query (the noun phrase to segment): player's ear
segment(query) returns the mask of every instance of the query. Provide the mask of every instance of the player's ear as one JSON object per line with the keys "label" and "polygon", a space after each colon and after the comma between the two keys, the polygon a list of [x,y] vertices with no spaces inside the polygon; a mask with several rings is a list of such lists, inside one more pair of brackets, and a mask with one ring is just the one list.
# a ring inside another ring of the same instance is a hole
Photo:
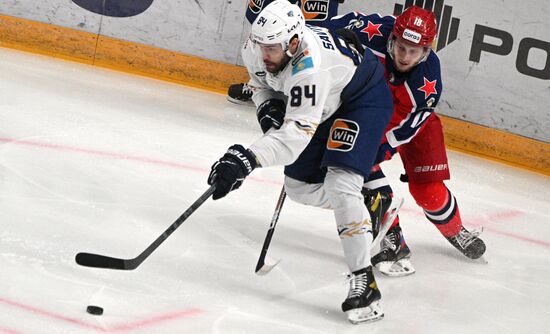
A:
{"label": "player's ear", "polygon": [[291,40],[289,44],[289,50],[292,55],[293,55],[297,52],[299,44],[300,44],[300,40],[299,40],[298,36],[294,36]]}

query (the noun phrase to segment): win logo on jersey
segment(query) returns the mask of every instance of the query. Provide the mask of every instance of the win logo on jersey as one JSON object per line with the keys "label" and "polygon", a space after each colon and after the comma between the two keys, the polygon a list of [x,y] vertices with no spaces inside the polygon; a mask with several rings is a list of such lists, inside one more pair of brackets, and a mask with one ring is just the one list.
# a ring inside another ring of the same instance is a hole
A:
{"label": "win logo on jersey", "polygon": [[336,119],[333,124],[330,131],[330,135],[327,144],[327,149],[347,152],[352,150],[356,141],[359,131],[359,126],[356,122],[348,120],[340,119]]}
{"label": "win logo on jersey", "polygon": [[302,4],[302,10],[304,17],[307,21],[321,21],[326,20],[328,16],[329,6],[329,0],[304,0]]}

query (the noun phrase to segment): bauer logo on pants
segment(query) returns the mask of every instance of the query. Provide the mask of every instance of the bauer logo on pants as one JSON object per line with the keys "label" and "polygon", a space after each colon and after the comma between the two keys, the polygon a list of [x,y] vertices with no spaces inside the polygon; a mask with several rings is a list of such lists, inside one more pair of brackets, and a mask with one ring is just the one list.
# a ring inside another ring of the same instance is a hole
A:
{"label": "bauer logo on pants", "polygon": [[344,151],[344,152],[352,150],[359,132],[359,126],[356,122],[348,120],[340,119],[336,119],[331,127],[330,134],[327,145],[327,149],[331,150]]}

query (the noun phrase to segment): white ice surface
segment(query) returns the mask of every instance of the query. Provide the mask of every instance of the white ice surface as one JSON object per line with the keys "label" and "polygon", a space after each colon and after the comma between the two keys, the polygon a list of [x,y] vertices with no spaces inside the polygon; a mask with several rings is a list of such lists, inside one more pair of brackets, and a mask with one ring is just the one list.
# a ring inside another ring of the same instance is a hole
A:
{"label": "white ice surface", "polygon": [[[79,267],[74,261],[75,254],[85,251],[126,258],[135,257],[158,236],[207,188],[206,180],[210,166],[232,143],[250,144],[259,134],[253,110],[227,103],[224,96],[168,83],[0,48],[0,333],[224,333],[500,333],[550,333],[550,181],[548,177],[459,153],[448,152],[453,178],[448,184],[458,200],[465,226],[485,226],[482,236],[488,246],[485,265],[466,260],[428,223],[398,178],[403,168],[397,158],[384,166],[398,196],[406,197],[401,219],[418,273],[406,278],[378,277],[385,317],[381,322],[356,326],[349,324],[339,307],[347,293],[344,259],[331,212],[286,201],[268,255],[282,261],[268,276],[255,276],[254,269],[282,183],[282,168],[257,169],[241,188],[220,201],[208,200],[135,271],[119,271]],[[100,317],[85,313],[86,305],[100,305],[106,312]]]}

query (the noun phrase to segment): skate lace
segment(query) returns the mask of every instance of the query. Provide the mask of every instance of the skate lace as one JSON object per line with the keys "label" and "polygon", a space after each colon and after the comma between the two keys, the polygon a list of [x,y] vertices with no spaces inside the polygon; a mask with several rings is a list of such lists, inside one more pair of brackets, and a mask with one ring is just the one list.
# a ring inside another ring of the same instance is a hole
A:
{"label": "skate lace", "polygon": [[454,237],[453,238],[460,247],[464,249],[468,247],[471,243],[475,241],[482,232],[482,228],[469,231],[462,227],[458,234]]}
{"label": "skate lace", "polygon": [[252,90],[249,85],[245,84],[243,84],[242,93],[245,94],[252,94]]}
{"label": "skate lace", "polygon": [[365,291],[368,285],[367,274],[363,273],[358,275],[350,274],[348,275],[348,279],[350,283],[350,290],[348,296],[348,298],[358,297],[362,295]]}
{"label": "skate lace", "polygon": [[384,237],[383,242],[383,246],[381,250],[381,252],[391,250],[391,251],[395,251],[397,249],[398,245],[397,246],[398,237],[396,233],[392,233],[390,232]]}

